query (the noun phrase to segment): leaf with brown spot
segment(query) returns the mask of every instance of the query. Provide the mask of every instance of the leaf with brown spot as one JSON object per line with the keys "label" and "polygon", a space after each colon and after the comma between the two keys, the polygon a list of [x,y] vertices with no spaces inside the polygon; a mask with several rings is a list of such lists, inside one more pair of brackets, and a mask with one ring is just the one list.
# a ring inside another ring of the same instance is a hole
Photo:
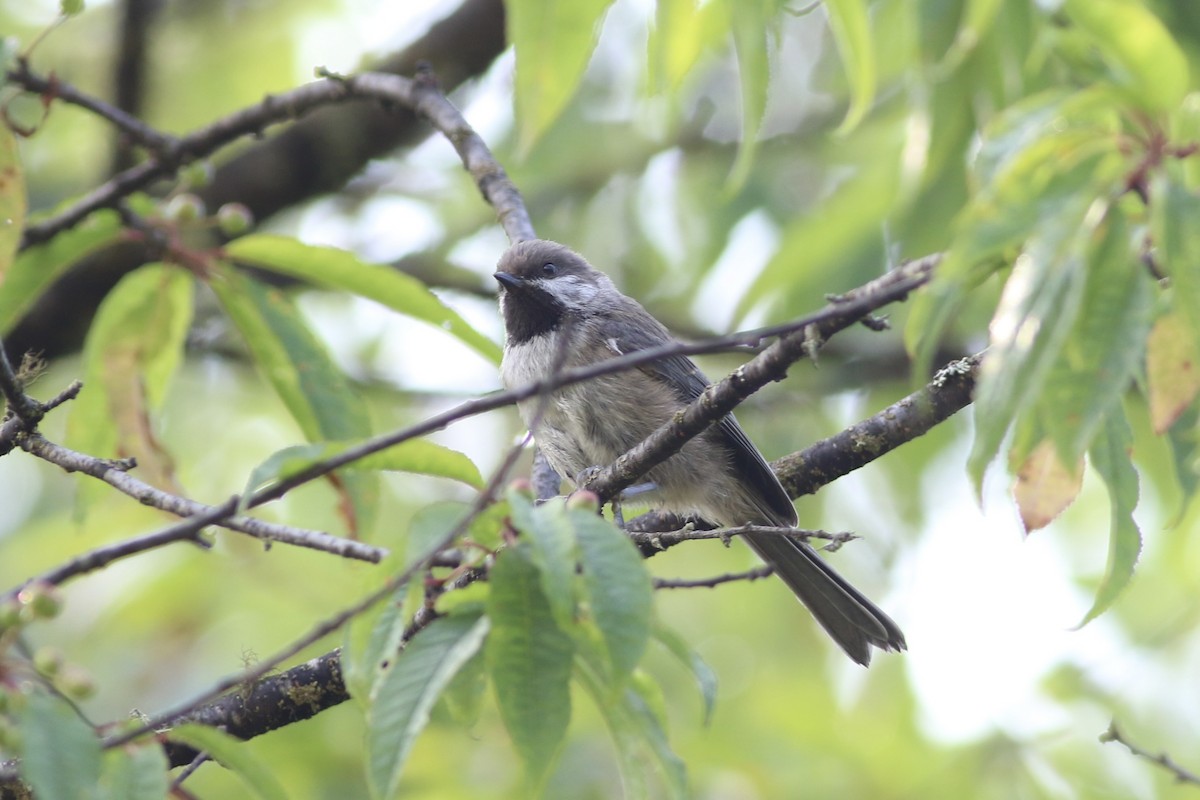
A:
{"label": "leaf with brown spot", "polygon": [[1024,529],[1028,533],[1044,527],[1052,521],[1074,501],[1081,488],[1084,464],[1082,457],[1076,464],[1073,471],[1063,465],[1051,440],[1044,439],[1038,443],[1016,471],[1016,480],[1013,487],[1013,495],[1018,507]]}
{"label": "leaf with brown spot", "polygon": [[1151,421],[1155,432],[1160,435],[1166,432],[1187,409],[1200,392],[1200,355],[1188,321],[1179,313],[1170,313],[1160,318],[1154,325],[1147,342],[1147,378]]}

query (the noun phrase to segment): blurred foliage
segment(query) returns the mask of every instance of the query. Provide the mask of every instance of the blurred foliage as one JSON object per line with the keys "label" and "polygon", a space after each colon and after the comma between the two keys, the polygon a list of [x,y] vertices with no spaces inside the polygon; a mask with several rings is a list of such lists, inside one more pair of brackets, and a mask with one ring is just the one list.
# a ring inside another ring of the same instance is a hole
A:
{"label": "blurred foliage", "polygon": [[[540,235],[570,243],[685,338],[797,317],[905,259],[945,250],[935,283],[889,314],[898,333],[848,332],[738,412],[769,458],[795,451],[896,400],[946,358],[989,347],[974,409],[800,504],[805,526],[862,532],[837,565],[897,613],[913,650],[862,673],[844,661],[777,584],[755,583],[657,593],[650,619],[646,576],[624,540],[584,510],[509,498],[470,528],[474,542],[496,548],[506,513],[524,537],[499,557],[491,586],[471,586],[390,668],[379,667],[422,598],[411,589],[300,655],[310,658],[342,643],[353,702],[241,745],[202,729],[184,737],[219,756],[184,784],[196,797],[512,797],[542,785],[546,796],[851,797],[1170,797],[1198,790],[1098,739],[1114,716],[1137,743],[1187,762],[1196,751],[1200,549],[1195,541],[1200,330],[1200,11],[1176,0],[834,0],[809,7],[769,0],[677,0],[562,3],[510,0],[510,53],[454,96],[523,192]],[[218,251],[218,220],[235,214],[193,205],[187,192],[210,178],[205,164],[131,199],[124,218],[107,209],[43,244],[14,253],[26,213],[37,219],[103,181],[117,137],[95,114],[0,86],[8,120],[35,133],[0,144],[0,335],[92,256],[131,236],[129,212],[190,255],[141,265],[101,299],[79,356],[56,359],[33,390],[42,399],[84,376],[84,395],[43,422],[45,435],[101,457],[137,456],[140,478],[209,502],[279,478],[373,433],[401,428],[495,386],[498,326],[488,277],[504,244],[491,212],[439,136],[372,164],[335,195],[299,202]],[[519,431],[513,413],[469,420],[261,508],[262,518],[355,536],[392,551],[382,568],[217,531],[211,552],[178,545],[121,562],[0,612],[0,753],[25,753],[28,778],[48,796],[162,797],[161,758],[153,746],[98,753],[95,738],[51,685],[98,724],[173,706],[283,646],[372,589],[454,528]],[[350,0],[163,0],[152,27],[143,115],[158,130],[181,134],[309,79],[316,65],[347,73],[418,37],[423,25],[457,7]],[[165,526],[166,516],[16,451],[0,461],[0,586],[8,588],[89,549]],[[122,4],[98,2],[51,30],[57,3],[0,0],[5,59],[29,47],[33,67],[110,98]],[[704,576],[739,569],[750,557],[697,543],[647,561],[655,574]],[[722,375],[738,362],[713,355],[703,366]],[[1010,549],[1020,530],[1049,529]]]}

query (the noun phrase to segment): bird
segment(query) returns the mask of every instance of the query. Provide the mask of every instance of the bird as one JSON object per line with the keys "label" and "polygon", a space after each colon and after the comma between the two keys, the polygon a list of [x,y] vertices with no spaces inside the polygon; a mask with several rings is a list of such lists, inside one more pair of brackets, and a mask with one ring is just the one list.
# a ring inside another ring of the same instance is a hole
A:
{"label": "bird", "polygon": [[[558,369],[584,366],[675,341],[667,329],[638,302],[620,292],[610,278],[569,247],[549,240],[523,240],[513,245],[500,257],[494,276],[500,287],[500,307],[506,331],[500,378],[509,390],[542,380]],[[557,388],[544,403],[536,396],[518,402],[519,412],[549,464],[562,476],[577,483],[631,449],[701,395],[710,382],[690,358],[676,354],[632,369]],[[794,528],[799,522],[794,504],[771,467],[730,413],[682,446],[681,450],[647,472],[645,478],[652,490],[644,498],[659,509],[693,516],[724,527],[753,525]],[[780,577],[828,634],[855,663],[869,665],[874,647],[888,652],[907,649],[900,626],[831,567],[808,543],[797,536],[750,532],[742,537],[764,562]]]}

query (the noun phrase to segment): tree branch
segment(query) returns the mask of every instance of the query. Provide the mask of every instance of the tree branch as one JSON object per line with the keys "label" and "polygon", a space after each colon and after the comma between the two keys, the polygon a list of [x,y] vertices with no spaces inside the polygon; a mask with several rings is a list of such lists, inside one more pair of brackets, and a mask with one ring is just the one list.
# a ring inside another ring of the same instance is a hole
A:
{"label": "tree branch", "polygon": [[653,583],[653,589],[702,588],[714,588],[719,585],[732,582],[745,581],[751,582],[769,577],[774,574],[774,569],[766,564],[746,571],[735,573],[726,573],[708,578],[700,579],[674,579],[654,578]]}
{"label": "tree branch", "polygon": [[909,262],[871,282],[837,298],[823,309],[807,318],[811,322],[801,329],[785,335],[749,362],[718,383],[709,386],[699,398],[643,441],[600,472],[586,487],[607,501],[632,484],[649,470],[679,451],[686,442],[729,413],[741,402],[766,384],[784,378],[791,364],[811,354],[829,336],[861,320],[877,308],[902,299],[929,280],[934,266],[942,259],[939,254]]}
{"label": "tree branch", "polygon": [[[813,494],[836,479],[869,463],[905,443],[918,437],[970,404],[982,354],[976,354],[947,364],[937,373],[929,384],[865,420],[793,454],[781,458],[771,464],[791,498]],[[636,532],[672,531],[683,526],[687,520],[676,514],[653,511],[628,522],[628,530]]]}
{"label": "tree branch", "polygon": [[1177,782],[1200,786],[1200,775],[1183,767],[1176,762],[1165,752],[1155,755],[1130,742],[1118,728],[1114,719],[1105,732],[1100,735],[1099,740],[1103,743],[1115,742],[1121,744],[1134,755],[1157,765],[1163,768],[1172,774]]}
{"label": "tree branch", "polygon": [[148,505],[189,520],[210,515],[227,508],[226,516],[210,520],[222,527],[268,542],[277,542],[321,551],[348,558],[377,563],[387,555],[385,549],[322,532],[269,522],[242,515],[227,516],[237,509],[237,497],[230,498],[218,508],[163,491],[144,482],[130,474],[126,463],[102,459],[80,453],[49,441],[39,434],[31,433],[19,438],[18,445],[27,452],[71,472],[80,472],[105,482],[144,505]]}

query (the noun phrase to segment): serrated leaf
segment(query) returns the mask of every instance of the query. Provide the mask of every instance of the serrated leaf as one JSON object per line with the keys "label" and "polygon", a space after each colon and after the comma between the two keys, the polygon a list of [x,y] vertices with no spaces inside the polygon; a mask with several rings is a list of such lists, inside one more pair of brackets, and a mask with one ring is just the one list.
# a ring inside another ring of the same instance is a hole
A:
{"label": "serrated leaf", "polygon": [[1005,110],[988,126],[979,153],[972,165],[973,179],[981,188],[956,221],[954,241],[929,286],[916,296],[905,333],[906,347],[914,354],[913,376],[923,383],[929,372],[932,356],[944,332],[961,307],[969,291],[1012,260],[1020,248],[1039,233],[1057,236],[1081,222],[1092,198],[1105,195],[1126,170],[1123,160],[1112,152],[1111,143],[1120,126],[1111,92],[1093,88],[1074,92],[1055,90],[1037,94]]}
{"label": "serrated leaf", "polygon": [[[647,688],[646,681],[640,679],[630,682],[614,696],[611,688],[601,676],[607,667],[602,663],[602,654],[584,648],[575,661],[579,684],[588,692],[605,722],[616,750],[625,796],[631,798],[667,797],[683,798],[688,796],[685,764],[670,750],[661,721],[643,693]],[[660,791],[651,791],[647,771],[648,764],[656,765],[664,783]]]}
{"label": "serrated leaf", "polygon": [[485,658],[495,691],[501,717],[526,768],[530,795],[536,794],[544,783],[565,736],[571,713],[569,685],[575,648],[573,638],[557,625],[527,545],[519,545],[500,552],[489,576],[490,591],[487,606],[491,629],[485,648]]}
{"label": "serrated leaf", "polygon": [[826,0],[824,5],[829,17],[830,27],[844,64],[850,87],[850,104],[839,131],[844,133],[854,128],[870,109],[875,97],[877,73],[868,11],[864,0]]}
{"label": "serrated leaf", "polygon": [[1086,283],[1078,316],[1049,374],[1037,403],[1045,429],[1058,448],[1062,462],[1069,465],[1082,456],[1103,419],[1117,407],[1141,365],[1152,320],[1157,292],[1153,280],[1130,248],[1130,233],[1121,213],[1114,207],[1097,233],[1096,240],[1087,247]]}
{"label": "serrated leaf", "polygon": [[[381,679],[399,651],[401,642],[413,609],[417,608],[424,600],[425,587],[421,581],[415,580],[399,587],[388,600],[350,623],[345,630],[342,664],[345,682],[350,695],[364,707],[369,707],[378,691]],[[428,503],[416,513],[408,524],[403,547],[395,547],[377,570],[384,580],[428,558],[433,548],[445,540],[449,532],[455,529],[470,512],[466,504],[453,501]]]}
{"label": "serrated leaf", "polygon": [[1118,410],[1109,415],[1089,454],[1091,464],[1108,488],[1111,515],[1109,553],[1105,573],[1092,607],[1085,615],[1077,627],[1082,627],[1108,609],[1131,580],[1141,548],[1141,533],[1133,517],[1139,494],[1138,476],[1131,459],[1132,435],[1122,413]]}
{"label": "serrated leaf", "polygon": [[1152,426],[1156,434],[1165,434],[1193,403],[1200,392],[1200,344],[1192,334],[1192,328],[1178,311],[1163,315],[1154,325],[1147,340],[1146,350],[1148,399]]}
{"label": "serrated leaf", "polygon": [[718,683],[717,675],[703,659],[677,632],[657,620],[652,628],[653,638],[663,645],[690,673],[694,679],[700,692],[703,705],[702,722],[707,726],[711,720],[715,706]]}
{"label": "serrated leaf", "polygon": [[1169,112],[1179,105],[1188,89],[1188,61],[1175,39],[1159,19],[1144,4],[1130,0],[1066,0],[1062,9],[1072,22],[1090,35],[1098,47],[1101,57],[1113,67],[1112,74],[1115,81],[1127,90],[1129,99],[1152,111]]}
{"label": "serrated leaf", "polygon": [[737,153],[726,188],[727,194],[739,190],[749,175],[758,146],[760,129],[766,107],[769,78],[769,51],[767,39],[768,10],[766,0],[740,0],[730,18],[738,70],[741,111],[741,128]]}
{"label": "serrated leaf", "polygon": [[1171,280],[1172,294],[1172,308],[1188,322],[1194,346],[1200,350],[1200,228],[1194,221],[1200,218],[1200,198],[1170,178],[1162,176],[1152,181],[1150,193],[1154,200],[1150,205],[1151,234],[1155,245],[1155,260]]}
{"label": "serrated leaf", "polygon": [[194,724],[185,724],[171,730],[167,736],[172,741],[187,745],[207,754],[239,778],[252,796],[266,800],[287,800],[288,795],[280,782],[261,759],[257,758],[244,742],[217,729]]}
{"label": "serrated leaf", "polygon": [[103,769],[99,784],[99,796],[108,800],[161,800],[168,795],[169,785],[168,775],[169,767],[164,751],[156,741],[145,745],[120,747],[106,751],[103,757]]}
{"label": "serrated leaf", "polygon": [[[306,438],[313,442],[362,439],[369,435],[370,428],[365,401],[334,363],[286,295],[224,265],[213,265],[208,282],[226,313],[240,332],[261,372],[279,396]],[[342,514],[350,531],[369,530],[375,516],[379,490],[378,475],[360,474],[337,474],[329,479],[342,497]]]}
{"label": "serrated leaf", "polygon": [[0,268],[0,335],[7,334],[46,289],[73,265],[87,256],[119,240],[122,230],[122,224],[117,212],[109,210],[102,210],[94,213],[74,228],[59,234],[49,241],[29,248],[20,253],[7,269]]}
{"label": "serrated leaf", "polygon": [[651,81],[653,86],[676,92],[704,52],[723,38],[730,28],[728,3],[711,2],[700,6],[693,0],[660,0],[655,7],[655,25],[650,37],[648,49],[650,54],[648,61],[653,74]]}
{"label": "serrated leaf", "polygon": [[1166,434],[1170,447],[1176,478],[1182,491],[1177,516],[1167,527],[1175,526],[1185,515],[1190,503],[1200,487],[1200,409],[1192,404]]}
{"label": "serrated leaf", "polygon": [[510,0],[506,5],[507,35],[516,52],[515,99],[520,149],[526,153],[559,116],[578,87],[597,42],[601,21],[612,0],[580,0],[546,3],[539,0]]}
{"label": "serrated leaf", "polygon": [[487,685],[487,675],[485,661],[481,652],[470,658],[457,672],[442,692],[441,700],[451,717],[461,725],[468,728],[472,727],[479,721],[485,701]]}
{"label": "serrated leaf", "polygon": [[582,509],[567,511],[579,550],[585,598],[594,620],[602,635],[608,660],[610,688],[616,689],[622,685],[640,661],[649,640],[653,605],[651,580],[643,559],[628,537],[613,525],[592,512]]}
{"label": "serrated leaf", "polygon": [[958,66],[966,56],[974,50],[991,26],[1002,5],[1002,0],[967,0],[955,39],[941,66],[941,70],[947,74]]}
{"label": "serrated leaf", "polygon": [[34,691],[26,696],[25,706],[19,714],[19,728],[21,735],[21,776],[32,788],[36,797],[66,800],[81,800],[95,796],[95,788],[101,773],[101,744],[96,732],[64,701],[40,691]]}
{"label": "serrated leaf", "polygon": [[480,649],[488,630],[489,620],[478,613],[453,615],[436,620],[412,639],[394,665],[386,671],[375,693],[367,718],[368,782],[374,798],[390,798],[398,796],[403,766],[418,734],[424,729],[434,704],[442,691],[461,667]]}
{"label": "serrated leaf", "polygon": [[657,687],[648,680],[634,680],[624,692],[624,700],[634,718],[640,722],[643,736],[650,751],[666,780],[670,797],[688,797],[686,767],[682,760],[671,748],[666,735],[664,702]]}
{"label": "serrated leaf", "polygon": [[1036,445],[1015,471],[1015,480],[1012,491],[1019,511],[1022,524],[1026,534],[1041,529],[1055,519],[1075,500],[1082,486],[1084,464],[1081,457],[1071,468],[1061,462],[1061,454],[1052,442],[1044,439]]}
{"label": "serrated leaf", "polygon": [[192,318],[193,278],[186,272],[169,264],[155,263],[141,267],[123,277],[101,302],[84,344],[84,383],[87,388],[71,405],[66,440],[77,450],[102,457],[136,457],[139,477],[152,485],[178,494],[172,459],[154,435],[154,416],[161,407],[173,377],[182,360],[186,335]]}
{"label": "serrated leaf", "polygon": [[16,138],[9,126],[0,120],[0,284],[4,283],[20,244],[27,210],[26,187]]}
{"label": "serrated leaf", "polygon": [[225,253],[240,262],[296,278],[317,286],[346,291],[381,304],[397,312],[429,324],[454,336],[493,363],[500,363],[501,351],[497,344],[479,332],[445,304],[420,281],[391,267],[361,260],[351,252],[332,247],[309,245],[289,237],[265,234],[255,234],[238,239],[226,246]]}
{"label": "serrated leaf", "polygon": [[1075,321],[1081,302],[1086,274],[1080,241],[1081,235],[1073,223],[1075,215],[1064,211],[1060,220],[1032,240],[1013,268],[990,326],[990,346],[983,360],[975,393],[975,437],[967,467],[979,493],[984,472],[996,454],[1011,423],[1041,390],[1045,379]]}
{"label": "serrated leaf", "polygon": [[[478,469],[465,454],[426,440],[417,439],[406,441],[340,467],[339,471],[355,472],[388,471],[406,472],[454,479],[474,488],[482,488],[483,481]],[[243,495],[248,497],[254,490],[297,474],[325,460],[363,443],[359,440],[316,443],[290,446],[274,453],[251,471]]]}
{"label": "serrated leaf", "polygon": [[512,521],[517,530],[528,539],[530,557],[537,569],[543,592],[559,627],[569,631],[574,624],[576,611],[575,578],[577,546],[563,500],[555,500],[536,507],[525,497],[516,492],[509,492]]}
{"label": "serrated leaf", "polygon": [[402,586],[389,598],[380,603],[369,613],[359,615],[344,628],[341,667],[343,678],[348,694],[365,710],[369,707],[376,686],[392,656],[397,653],[407,621],[404,611],[404,597],[408,588]]}

